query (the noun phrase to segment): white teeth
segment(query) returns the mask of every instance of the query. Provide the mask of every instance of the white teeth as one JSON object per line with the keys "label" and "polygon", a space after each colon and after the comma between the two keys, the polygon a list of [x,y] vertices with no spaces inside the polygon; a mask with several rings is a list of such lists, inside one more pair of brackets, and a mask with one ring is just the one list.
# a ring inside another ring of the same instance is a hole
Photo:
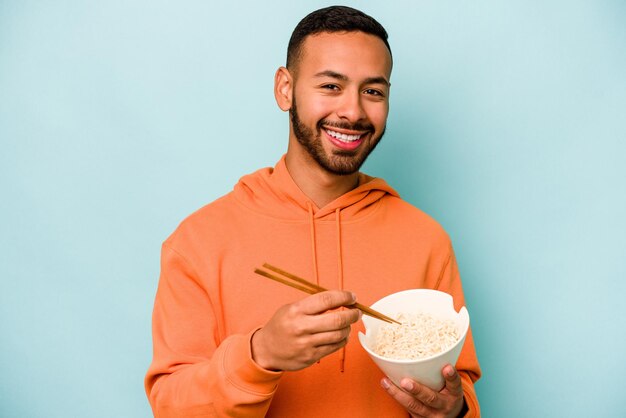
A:
{"label": "white teeth", "polygon": [[359,139],[362,135],[349,135],[329,130],[325,131],[331,136],[342,141],[347,142],[353,142]]}

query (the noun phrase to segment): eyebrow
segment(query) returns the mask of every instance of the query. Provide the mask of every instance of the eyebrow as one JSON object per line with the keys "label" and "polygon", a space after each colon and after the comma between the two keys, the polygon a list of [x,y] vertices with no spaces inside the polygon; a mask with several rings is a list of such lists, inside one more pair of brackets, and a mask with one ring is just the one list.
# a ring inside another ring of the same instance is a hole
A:
{"label": "eyebrow", "polygon": [[[348,81],[348,77],[346,75],[330,70],[326,70],[315,74],[315,77],[321,78],[324,77],[328,77],[336,79],[342,81]],[[379,76],[377,77],[370,77],[365,79],[363,84],[382,84],[386,86],[390,85],[389,81],[383,76]]]}

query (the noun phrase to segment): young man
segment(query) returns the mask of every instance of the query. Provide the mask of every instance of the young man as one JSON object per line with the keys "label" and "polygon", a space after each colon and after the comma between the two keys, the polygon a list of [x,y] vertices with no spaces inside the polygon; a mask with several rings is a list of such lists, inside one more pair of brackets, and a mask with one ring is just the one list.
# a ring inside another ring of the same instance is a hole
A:
{"label": "young man", "polygon": [[[156,417],[408,417],[478,417],[480,411],[472,384],[481,376],[470,333],[455,370],[450,364],[441,369],[447,385],[438,393],[406,378],[399,389],[380,372],[358,343],[355,333],[362,328],[358,309],[340,308],[358,301],[368,305],[388,294],[410,288],[432,288],[452,293],[457,310],[464,305],[461,283],[450,241],[437,222],[402,200],[382,179],[371,178],[358,170],[384,134],[388,111],[392,59],[385,30],[373,18],[348,7],[331,7],[309,14],[295,29],[289,44],[287,66],[276,71],[275,96],[280,109],[290,112],[289,150],[274,168],[263,169],[242,178],[232,192],[189,216],[163,244],[162,269],[153,315],[154,358],[146,379],[146,389]],[[331,291],[309,296],[256,275],[253,270],[265,261],[312,280]]]}

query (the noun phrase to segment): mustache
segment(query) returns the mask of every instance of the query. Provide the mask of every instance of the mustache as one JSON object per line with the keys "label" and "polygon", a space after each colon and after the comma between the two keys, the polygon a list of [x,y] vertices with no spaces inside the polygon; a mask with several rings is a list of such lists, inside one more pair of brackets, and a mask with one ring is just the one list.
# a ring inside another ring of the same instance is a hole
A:
{"label": "mustache", "polygon": [[318,122],[317,126],[320,131],[323,126],[327,127],[358,131],[363,131],[374,132],[375,128],[371,123],[363,122],[358,122],[353,124],[348,122],[334,121],[323,119]]}

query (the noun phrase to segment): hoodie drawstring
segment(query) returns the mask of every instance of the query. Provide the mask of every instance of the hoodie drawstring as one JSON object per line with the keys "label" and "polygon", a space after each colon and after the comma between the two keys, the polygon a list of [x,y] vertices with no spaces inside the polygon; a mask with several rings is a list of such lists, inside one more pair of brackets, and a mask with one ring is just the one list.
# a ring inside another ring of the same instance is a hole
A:
{"label": "hoodie drawstring", "polygon": [[316,239],[315,228],[314,216],[312,204],[309,202],[307,202],[307,207],[309,216],[310,226],[311,247],[312,253],[312,257],[313,269],[316,282],[318,286],[320,286],[318,269],[317,262]]}
{"label": "hoodie drawstring", "polygon": [[[311,203],[307,201],[307,209],[309,217],[311,242],[312,260],[314,274],[317,285],[320,285],[319,278],[319,274],[317,262],[316,235],[313,207]],[[338,278],[339,280],[340,289],[344,290],[343,266],[341,228],[341,215],[340,208],[335,209],[336,221],[337,253]],[[340,372],[344,372],[345,368],[346,350],[345,345],[342,349],[340,357]]]}
{"label": "hoodie drawstring", "polygon": [[[342,253],[341,225],[340,209],[338,207],[335,212],[336,216],[337,246],[337,252],[338,260],[337,264],[338,268],[338,276],[340,284],[340,289],[344,290],[343,264],[342,261],[343,260]],[[346,346],[343,346],[342,348],[340,360],[340,371],[343,373],[345,369],[346,349]]]}
{"label": "hoodie drawstring", "polygon": [[337,261],[338,269],[338,274],[340,285],[340,289],[343,290],[344,288],[343,273],[342,254],[341,225],[340,210],[338,207],[335,212],[336,214],[336,219],[337,241],[337,247],[338,263]]}

